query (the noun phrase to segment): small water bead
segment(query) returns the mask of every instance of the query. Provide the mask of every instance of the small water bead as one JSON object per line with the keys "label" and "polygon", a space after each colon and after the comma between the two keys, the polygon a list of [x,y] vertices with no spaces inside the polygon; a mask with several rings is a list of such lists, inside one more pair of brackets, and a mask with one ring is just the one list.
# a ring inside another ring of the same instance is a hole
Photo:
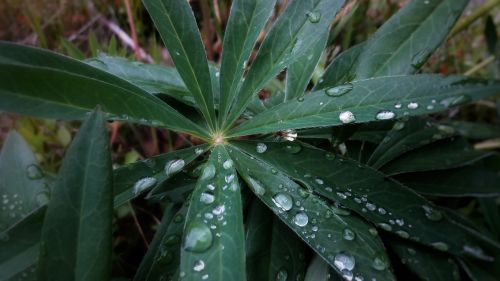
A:
{"label": "small water bead", "polygon": [[204,274],[201,278],[202,280],[206,280],[210,277],[209,276],[208,274]]}
{"label": "small water bead", "polygon": [[267,151],[267,145],[264,143],[258,143],[256,146],[256,151],[259,153],[263,153]]}
{"label": "small water bead", "polygon": [[392,226],[386,223],[381,223],[377,224],[384,230],[387,231],[392,231]]}
{"label": "small water bead", "polygon": [[211,230],[203,223],[199,221],[193,221],[187,226],[186,230],[186,234],[184,244],[184,249],[191,252],[196,252],[200,253],[206,251],[211,247],[213,240],[213,236]]}
{"label": "small water bead", "polygon": [[385,209],[383,208],[378,208],[378,212],[382,215],[385,215],[387,213]]}
{"label": "small water bead", "polygon": [[300,96],[302,97],[298,97],[297,100],[299,102],[303,102],[304,101],[304,97]]}
{"label": "small water bead", "polygon": [[419,104],[415,102],[410,102],[407,106],[408,109],[412,109],[413,110],[418,108],[419,106]]}
{"label": "small water bead", "polygon": [[196,261],[195,262],[193,268],[194,271],[198,272],[202,271],[205,267],[205,264],[203,260],[198,260]]}
{"label": "small water bead", "polygon": [[287,153],[295,154],[299,153],[302,149],[302,147],[299,143],[295,142],[289,142],[291,143],[286,143],[286,145],[284,147],[285,151],[289,152]]}
{"label": "small water bead", "polygon": [[376,115],[376,119],[379,120],[388,120],[392,119],[397,115],[394,112],[386,110],[382,110],[384,111],[379,111]]}
{"label": "small water bead", "polygon": [[405,127],[405,123],[403,122],[398,122],[394,123],[394,124],[392,129],[398,131],[396,130],[400,130],[404,128]]}
{"label": "small water bead", "polygon": [[44,176],[42,171],[36,164],[32,164],[28,166],[27,165],[26,171],[27,169],[27,174],[28,178],[33,180],[43,178],[43,176]]}
{"label": "small water bead", "polygon": [[372,211],[376,210],[376,206],[374,204],[370,203],[366,203],[366,205],[365,205],[368,210]]}
{"label": "small water bead", "polygon": [[201,155],[204,151],[204,149],[200,147],[199,147],[195,149],[195,154],[197,155]]}
{"label": "small water bead", "polygon": [[296,131],[289,129],[291,130],[286,130],[282,132],[282,134],[283,138],[289,141],[295,141],[297,139],[298,135]]}
{"label": "small water bead", "polygon": [[351,255],[350,254],[345,252],[340,252],[342,253],[336,254],[334,260],[334,264],[337,269],[341,271],[346,270],[352,271],[354,269],[355,265],[355,258]]}
{"label": "small water bead", "polygon": [[427,105],[426,109],[429,110],[433,110],[434,109],[434,105]]}
{"label": "small water bead", "polygon": [[134,184],[133,191],[136,195],[149,188],[153,186],[157,183],[157,179],[152,177],[146,177],[139,180]]}
{"label": "small water bead", "polygon": [[289,211],[293,206],[293,200],[291,196],[287,194],[283,193],[279,193],[275,195],[274,195],[272,199],[272,200],[276,206],[284,211]]}
{"label": "small water bead", "polygon": [[301,212],[296,214],[293,220],[296,225],[302,227],[306,226],[308,223],[309,219],[306,213]]}
{"label": "small water bead", "polygon": [[446,243],[442,242],[433,242],[435,243],[431,243],[431,246],[438,250],[443,251],[448,251],[449,247]]}
{"label": "small water bead", "polygon": [[339,118],[340,120],[343,124],[347,124],[352,123],[356,121],[356,119],[354,115],[351,111],[344,111],[339,114]]}
{"label": "small water bead", "polygon": [[215,200],[215,196],[212,194],[211,193],[203,192],[200,197],[200,202],[207,204],[210,204],[214,202]]}
{"label": "small water bead", "polygon": [[216,190],[215,189],[215,186],[212,184],[208,184],[207,186],[207,190],[208,189],[212,191]]}
{"label": "small water bead", "polygon": [[439,221],[442,219],[442,215],[440,211],[436,210],[430,206],[424,205],[421,207],[424,209],[425,215],[429,220],[434,221]]}
{"label": "small water bead", "polygon": [[369,232],[372,236],[376,236],[378,235],[378,231],[374,228],[369,228],[368,232],[369,230]]}
{"label": "small water bead", "polygon": [[275,280],[278,281],[286,281],[288,277],[288,272],[283,268],[281,269],[280,269],[276,275],[276,276]]}
{"label": "small water bead", "polygon": [[228,169],[232,168],[234,163],[233,162],[231,159],[227,159],[223,164],[223,168],[227,170]]}
{"label": "small water bead", "polygon": [[377,270],[381,271],[386,269],[388,265],[388,264],[384,255],[382,254],[377,254],[374,259],[372,263],[372,267]]}
{"label": "small water bead", "polygon": [[202,180],[209,180],[213,178],[215,176],[216,170],[215,166],[211,163],[207,163],[204,168],[202,174],[200,178]]}
{"label": "small water bead", "polygon": [[278,174],[278,171],[276,169],[272,168],[271,171],[272,174],[274,175]]}
{"label": "small water bead", "polygon": [[225,181],[226,183],[230,183],[234,180],[235,176],[236,175],[232,174],[230,175],[226,175],[225,177]]}
{"label": "small water bead", "polygon": [[346,227],[343,231],[343,238],[346,240],[351,241],[355,239],[356,235],[351,229],[347,228]]}
{"label": "small water bead", "polygon": [[307,15],[309,22],[314,23],[318,23],[320,21],[321,17],[321,13],[318,11],[314,11],[312,12],[308,12]]}
{"label": "small water bead", "polygon": [[351,84],[347,84],[339,86],[330,88],[329,88],[325,90],[326,95],[330,96],[331,97],[339,97],[344,95],[351,91],[353,89],[353,85]]}
{"label": "small water bead", "polygon": [[402,230],[398,230],[397,232],[396,230],[396,234],[400,236],[401,238],[408,239],[410,236],[407,232]]}
{"label": "small water bead", "polygon": [[324,184],[324,181],[322,179],[318,178],[316,178],[315,181],[317,184],[322,185]]}
{"label": "small water bead", "polygon": [[402,104],[400,103],[396,103],[394,106],[394,108],[399,109],[401,109],[402,108]]}
{"label": "small water bead", "polygon": [[353,275],[352,271],[345,269],[341,271],[342,278],[345,280],[349,281],[353,280]]}
{"label": "small water bead", "polygon": [[185,161],[182,159],[173,159],[175,160],[171,160],[166,163],[164,169],[165,173],[167,176],[171,176],[176,173],[183,169],[183,168],[185,165]]}
{"label": "small water bead", "polygon": [[396,219],[395,222],[397,225],[402,226],[404,225],[404,220],[402,219]]}
{"label": "small water bead", "polygon": [[223,205],[219,205],[213,209],[212,212],[213,214],[218,216],[223,214],[225,211],[225,206]]}
{"label": "small water bead", "polygon": [[266,191],[266,190],[262,184],[258,181],[250,177],[248,178],[250,185],[249,185],[251,188],[257,195],[264,195]]}

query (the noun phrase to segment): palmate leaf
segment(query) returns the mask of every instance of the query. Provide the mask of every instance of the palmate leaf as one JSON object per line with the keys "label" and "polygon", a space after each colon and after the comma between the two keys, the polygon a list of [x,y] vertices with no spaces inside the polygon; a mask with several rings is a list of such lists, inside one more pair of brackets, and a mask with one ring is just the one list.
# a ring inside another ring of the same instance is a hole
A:
{"label": "palmate leaf", "polygon": [[159,155],[140,161],[129,164],[114,170],[114,192],[115,196],[114,203],[115,207],[119,206],[147,191],[165,184],[168,185],[166,181],[184,169],[185,167],[208,149],[208,145],[202,145],[179,150],[168,153]]}
{"label": "palmate leaf", "polygon": [[207,137],[207,130],[197,125],[157,98],[120,78],[86,64],[46,50],[33,48],[5,42],[0,42],[0,110],[13,112],[47,118],[70,119],[83,119],[99,104],[109,119],[123,120],[148,125],[166,127],[176,131],[182,131],[201,137]]}
{"label": "palmate leaf", "polygon": [[[268,142],[247,142],[237,142],[238,148],[250,154],[257,159],[268,162],[275,170],[280,171],[297,180],[319,194],[337,202],[356,212],[361,216],[374,223],[383,230],[392,232],[404,238],[428,245],[442,251],[448,251],[455,255],[470,255],[476,258],[490,260],[492,255],[500,250],[500,245],[475,231],[465,227],[443,215],[433,204],[409,189],[387,178],[382,174],[355,161],[342,158],[337,160],[332,153],[295,142],[290,143]],[[264,153],[256,148],[266,146]],[[264,173],[268,174],[270,169],[264,169]]]}
{"label": "palmate leaf", "polygon": [[219,122],[221,126],[223,123],[240,85],[243,72],[256,40],[259,34],[273,10],[276,0],[258,0],[252,1],[240,0],[236,0],[232,3],[230,15],[224,38],[220,75],[221,79],[221,92]]}
{"label": "palmate leaf", "polygon": [[344,2],[343,0],[295,0],[290,2],[285,10],[275,22],[263,42],[239,91],[225,124],[229,126],[239,117],[253,97],[266,83],[303,54],[308,51],[309,43],[314,41],[317,37],[327,31],[333,18]]}
{"label": "palmate leaf", "polygon": [[111,159],[107,132],[103,115],[100,111],[96,109],[82,126],[67,152],[53,190],[42,230],[38,276],[39,280],[48,280],[52,281],[63,280],[109,280],[111,273],[111,230],[113,192]]}
{"label": "palmate leaf", "polygon": [[194,15],[187,1],[167,0],[144,0],[143,2],[172,57],[178,71],[187,87],[190,91],[211,129],[215,129],[215,121],[214,100],[209,70],[206,55]]}
{"label": "palmate leaf", "polygon": [[228,133],[232,137],[253,134],[275,132],[281,130],[323,126],[335,126],[343,124],[359,123],[432,113],[444,110],[467,102],[492,96],[500,92],[500,82],[489,83],[458,76],[443,77],[436,75],[412,75],[410,76],[391,76],[355,81],[349,84],[311,93],[303,98],[286,102],[256,116],[233,129]]}
{"label": "palmate leaf", "polygon": [[240,189],[233,161],[229,156],[224,146],[219,145],[214,148],[208,161],[205,165],[195,188],[191,196],[184,233],[181,254],[180,276],[185,280],[197,280],[210,278],[214,280],[245,280],[245,254],[243,220]]}
{"label": "palmate leaf", "polygon": [[385,254],[384,247],[371,226],[345,210],[335,208],[319,197],[304,189],[284,174],[278,171],[275,167],[248,154],[253,152],[243,151],[240,143],[235,142],[229,151],[236,164],[239,173],[256,194],[279,218],[338,272],[342,276],[346,278],[362,277],[366,280],[373,278],[380,280],[396,280],[389,269],[388,259]]}

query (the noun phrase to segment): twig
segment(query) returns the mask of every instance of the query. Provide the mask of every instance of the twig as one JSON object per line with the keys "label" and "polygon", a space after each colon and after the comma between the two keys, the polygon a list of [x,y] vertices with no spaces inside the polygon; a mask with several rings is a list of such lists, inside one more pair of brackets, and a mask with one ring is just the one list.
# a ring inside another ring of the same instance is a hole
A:
{"label": "twig", "polygon": [[466,76],[470,76],[477,72],[491,63],[495,61],[495,56],[492,55],[487,58],[470,69],[463,74]]}
{"label": "twig", "polygon": [[492,150],[500,148],[500,139],[491,139],[478,143],[474,144],[474,149],[481,150]]}
{"label": "twig", "polygon": [[452,30],[450,34],[450,37],[452,37],[465,29],[474,22],[478,19],[487,14],[497,5],[500,4],[500,0],[490,0],[483,5],[477,9],[469,16],[458,22]]}
{"label": "twig", "polygon": [[127,13],[130,30],[132,36],[133,46],[134,54],[135,52],[136,59],[141,60],[144,58],[139,50],[140,49],[136,32],[135,25],[129,0],[124,0],[125,5]]}
{"label": "twig", "polygon": [[137,218],[136,214],[132,205],[129,201],[128,204],[131,211],[132,217],[139,233],[147,249],[148,247],[149,249],[149,244],[145,236],[141,226]]}
{"label": "twig", "polygon": [[100,14],[99,14],[95,16],[78,30],[68,37],[68,41],[74,41],[78,36],[84,32],[94,24],[101,16]]}

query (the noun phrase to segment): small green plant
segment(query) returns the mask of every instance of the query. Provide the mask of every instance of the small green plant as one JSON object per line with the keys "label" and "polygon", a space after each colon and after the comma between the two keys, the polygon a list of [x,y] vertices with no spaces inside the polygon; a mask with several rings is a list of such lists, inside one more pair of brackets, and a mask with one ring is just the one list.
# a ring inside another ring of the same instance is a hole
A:
{"label": "small green plant", "polygon": [[[499,276],[496,258],[500,253],[498,207],[492,197],[499,196],[499,155],[473,150],[467,140],[499,136],[488,126],[423,117],[500,93],[500,82],[416,73],[445,38],[467,4],[466,0],[413,0],[384,24],[369,40],[339,54],[312,89],[311,77],[327,44],[330,26],[344,0],[292,0],[272,25],[252,62],[248,63],[256,41],[273,10],[276,0],[234,0],[224,37],[221,66],[208,63],[194,16],[186,0],[143,0],[177,68],[144,64],[107,56],[81,62],[48,51],[5,42],[0,43],[0,110],[45,118],[86,120],[67,152],[56,179],[42,171],[22,138],[13,131],[6,140],[0,158],[1,233],[0,280],[111,280],[111,226],[113,209],[141,195],[165,204],[164,216],[133,280],[419,280],[493,280]],[[163,128],[194,135],[207,143],[172,152],[112,169],[105,120],[116,120]],[[485,218],[472,221],[457,211],[459,201],[439,207],[441,197],[478,197]],[[270,90],[270,96],[261,100],[257,94],[286,69],[285,90]],[[182,113],[169,104],[183,103]]]}

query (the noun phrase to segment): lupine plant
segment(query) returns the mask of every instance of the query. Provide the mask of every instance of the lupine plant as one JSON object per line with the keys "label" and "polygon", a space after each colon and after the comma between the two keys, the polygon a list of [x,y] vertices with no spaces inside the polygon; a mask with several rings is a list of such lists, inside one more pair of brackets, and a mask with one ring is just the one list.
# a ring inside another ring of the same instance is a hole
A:
{"label": "lupine plant", "polygon": [[[234,0],[224,35],[221,65],[208,62],[193,12],[186,0],[143,0],[176,68],[140,63],[104,55],[81,62],[49,51],[6,42],[0,43],[0,110],[44,118],[85,121],[66,153],[62,167],[55,178],[42,170],[21,136],[11,131],[3,146],[0,162],[1,221],[0,280],[111,280],[113,209],[139,196],[162,203],[165,213],[133,280],[354,280],[358,281],[427,280],[498,280],[499,235],[498,208],[491,197],[499,196],[499,156],[473,149],[468,141],[496,135],[491,127],[437,118],[438,113],[500,93],[500,82],[417,72],[446,37],[467,4],[466,0],[412,0],[387,21],[369,40],[342,52],[334,59],[318,81],[310,80],[327,44],[331,25],[344,0],[291,0],[275,20],[270,20],[277,0]],[[204,144],[164,154],[113,169],[105,120],[136,123],[189,134],[203,140]],[[472,220],[456,210],[460,204],[439,206],[447,196],[481,205],[483,217]],[[267,33],[262,43],[255,47],[260,32]],[[277,90],[268,85],[277,83],[283,86]],[[258,96],[264,88],[269,96]]]}

